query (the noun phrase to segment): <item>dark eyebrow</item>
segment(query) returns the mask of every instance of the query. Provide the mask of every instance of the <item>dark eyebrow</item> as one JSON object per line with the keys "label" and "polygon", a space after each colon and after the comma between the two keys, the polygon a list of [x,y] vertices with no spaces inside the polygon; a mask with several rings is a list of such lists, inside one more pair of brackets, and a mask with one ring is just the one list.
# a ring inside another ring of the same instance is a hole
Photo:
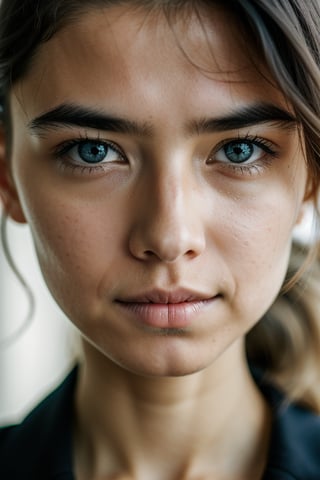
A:
{"label": "dark eyebrow", "polygon": [[99,130],[143,136],[150,136],[152,127],[146,123],[139,123],[123,118],[119,118],[107,115],[101,111],[85,107],[72,104],[62,104],[46,112],[35,118],[28,124],[28,128],[33,132],[40,135],[46,131],[58,129],[64,126],[89,128]]}
{"label": "dark eyebrow", "polygon": [[[140,136],[151,136],[153,128],[151,124],[145,123],[140,123],[128,119],[111,116],[103,112],[103,111],[72,104],[62,104],[29,121],[28,127],[33,133],[39,136],[47,131],[58,129],[64,126],[74,127],[75,126],[118,133],[130,134]],[[292,114],[285,110],[274,105],[265,103],[260,103],[243,107],[221,117],[205,118],[193,120],[187,124],[186,130],[189,135],[219,132],[239,129],[263,123],[274,123],[287,128],[291,125],[297,123],[296,119]]]}
{"label": "dark eyebrow", "polygon": [[291,125],[297,123],[297,119],[292,114],[285,110],[274,105],[266,103],[259,103],[247,106],[246,106],[236,110],[225,116],[213,118],[205,118],[191,121],[187,126],[187,131],[191,134],[195,133],[199,134],[228,131],[240,129],[264,123],[272,123],[287,128]]}

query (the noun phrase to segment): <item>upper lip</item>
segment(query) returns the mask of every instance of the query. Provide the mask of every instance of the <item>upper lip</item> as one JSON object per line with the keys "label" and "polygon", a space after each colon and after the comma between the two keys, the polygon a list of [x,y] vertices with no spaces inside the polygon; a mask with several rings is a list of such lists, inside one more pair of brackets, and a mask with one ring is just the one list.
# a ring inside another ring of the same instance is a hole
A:
{"label": "upper lip", "polygon": [[148,303],[167,304],[171,303],[174,304],[188,302],[196,302],[208,300],[214,297],[215,295],[198,292],[182,288],[173,290],[155,289],[149,290],[143,293],[126,297],[117,301],[124,303]]}

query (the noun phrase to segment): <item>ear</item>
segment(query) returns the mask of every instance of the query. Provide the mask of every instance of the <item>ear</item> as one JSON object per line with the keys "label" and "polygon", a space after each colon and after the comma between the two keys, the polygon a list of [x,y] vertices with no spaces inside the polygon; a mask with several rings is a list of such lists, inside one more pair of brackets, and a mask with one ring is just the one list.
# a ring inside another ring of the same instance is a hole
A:
{"label": "ear", "polygon": [[301,204],[299,208],[295,225],[299,227],[305,221],[309,221],[310,217],[310,213],[314,211],[316,204],[317,206],[319,195],[319,181],[318,176],[314,173],[310,167],[308,167],[306,182],[304,190],[304,195],[302,199]]}
{"label": "ear", "polygon": [[5,213],[11,218],[15,221],[19,223],[26,223],[26,221],[15,186],[13,181],[11,172],[10,167],[10,160],[7,156],[6,141],[4,129],[2,125],[0,125],[0,199]]}
{"label": "ear", "polygon": [[309,214],[311,207],[311,202],[307,200],[305,200],[301,205],[299,209],[298,215],[295,224],[295,226],[300,226],[303,222],[308,214]]}

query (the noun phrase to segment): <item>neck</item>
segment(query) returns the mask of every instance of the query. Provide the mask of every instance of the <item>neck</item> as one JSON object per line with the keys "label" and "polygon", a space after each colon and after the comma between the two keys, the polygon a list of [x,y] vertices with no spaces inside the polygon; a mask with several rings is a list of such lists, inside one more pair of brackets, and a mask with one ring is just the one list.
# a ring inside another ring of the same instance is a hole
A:
{"label": "neck", "polygon": [[76,453],[79,474],[77,478],[111,478],[113,474],[125,473],[129,478],[140,480],[171,480],[210,476],[210,478],[239,480],[260,478],[265,463],[268,440],[268,410],[248,371],[241,343],[236,343],[210,367],[198,373],[179,378],[146,378],[135,375],[119,367],[104,357],[88,344],[84,344],[85,360],[80,371],[76,402],[77,406]]}

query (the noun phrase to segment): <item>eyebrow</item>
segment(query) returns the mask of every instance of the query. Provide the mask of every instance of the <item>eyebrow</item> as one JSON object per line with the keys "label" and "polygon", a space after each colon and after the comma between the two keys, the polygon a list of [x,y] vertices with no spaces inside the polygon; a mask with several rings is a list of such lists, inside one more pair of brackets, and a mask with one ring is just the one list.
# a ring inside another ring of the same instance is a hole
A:
{"label": "eyebrow", "polygon": [[[153,125],[147,122],[141,123],[135,121],[106,114],[105,112],[98,109],[88,108],[80,105],[68,104],[62,104],[40,115],[29,122],[28,127],[33,134],[40,136],[47,131],[59,129],[63,127],[79,127],[112,132],[117,133],[129,134],[139,136],[151,136],[153,131]],[[239,129],[259,124],[268,123],[276,124],[281,127],[287,128],[291,125],[297,123],[297,119],[288,111],[272,104],[264,103],[257,103],[255,104],[238,108],[225,115],[211,118],[202,118],[193,120],[187,123],[186,127],[186,131],[189,135],[219,132]]]}
{"label": "eyebrow", "polygon": [[107,115],[102,111],[98,109],[94,109],[72,104],[62,104],[57,107],[33,119],[28,125],[29,129],[36,134],[40,134],[46,131],[58,129],[64,127],[80,127],[119,133],[130,134],[140,136],[150,136],[151,132],[152,126],[146,123],[140,123],[130,120]]}
{"label": "eyebrow", "polygon": [[233,111],[229,115],[213,118],[206,118],[194,120],[188,123],[187,129],[191,133],[195,132],[200,135],[201,134],[240,129],[260,124],[268,123],[276,125],[280,127],[287,128],[298,122],[295,116],[286,110],[272,104],[264,103],[257,103],[252,105],[246,106]]}

